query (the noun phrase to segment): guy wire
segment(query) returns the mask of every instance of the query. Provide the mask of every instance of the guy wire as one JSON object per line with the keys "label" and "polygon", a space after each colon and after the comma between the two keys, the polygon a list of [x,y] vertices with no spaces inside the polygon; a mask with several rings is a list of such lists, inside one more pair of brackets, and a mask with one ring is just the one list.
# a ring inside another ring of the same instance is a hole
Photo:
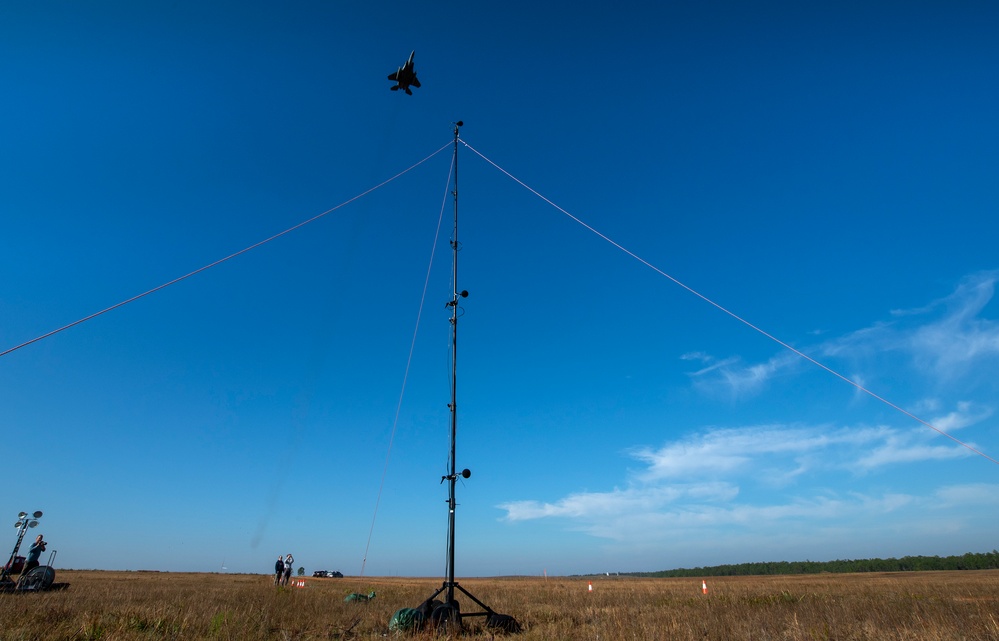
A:
{"label": "guy wire", "polygon": [[434,237],[419,306],[396,409],[392,425],[389,442],[378,490],[373,514],[361,567],[360,576],[364,576],[364,572],[369,549],[387,473],[391,453],[397,428],[407,381],[410,370],[418,332],[429,286],[430,276],[433,265],[445,210],[454,162],[452,157],[452,163],[449,167],[444,196],[441,206],[437,226]]}
{"label": "guy wire", "polygon": [[47,338],[152,294],[230,260],[316,221],[341,208],[373,192],[393,181],[431,159],[452,144],[450,142],[420,161],[379,184],[327,210],[278,233],[245,248],[172,280],[68,324],[0,352],[0,358],[17,350]]}
{"label": "guy wire", "polygon": [[999,464],[999,460],[988,455],[886,399],[865,387],[760,328],[642,258],[576,217],[520,180],[462,140],[465,146],[489,164],[521,186],[581,226],[621,251],[727,315],[802,358],[808,361],[880,402],[927,427],[957,444],[993,463]]}

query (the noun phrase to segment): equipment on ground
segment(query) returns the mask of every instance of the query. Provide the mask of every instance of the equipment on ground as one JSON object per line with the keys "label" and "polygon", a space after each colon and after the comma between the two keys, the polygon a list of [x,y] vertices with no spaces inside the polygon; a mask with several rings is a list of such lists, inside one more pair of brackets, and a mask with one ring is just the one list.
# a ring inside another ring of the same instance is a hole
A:
{"label": "equipment on ground", "polygon": [[[14,524],[18,531],[17,539],[9,559],[0,572],[0,592],[28,592],[43,591],[52,588],[55,577],[55,571],[52,566],[57,551],[51,551],[47,565],[38,565],[25,572],[23,571],[25,564],[25,557],[17,555],[27,529],[36,527],[43,511],[35,511],[31,515],[23,511],[18,514],[18,521]],[[16,581],[10,577],[14,574],[20,575]]]}

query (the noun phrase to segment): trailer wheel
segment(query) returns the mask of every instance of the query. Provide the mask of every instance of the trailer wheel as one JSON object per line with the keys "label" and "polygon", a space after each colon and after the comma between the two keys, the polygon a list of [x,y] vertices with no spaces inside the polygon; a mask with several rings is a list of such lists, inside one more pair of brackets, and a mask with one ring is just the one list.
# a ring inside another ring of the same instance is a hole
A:
{"label": "trailer wheel", "polygon": [[46,590],[53,584],[55,576],[55,570],[49,566],[37,566],[29,571],[19,579],[17,589],[25,591],[39,591]]}

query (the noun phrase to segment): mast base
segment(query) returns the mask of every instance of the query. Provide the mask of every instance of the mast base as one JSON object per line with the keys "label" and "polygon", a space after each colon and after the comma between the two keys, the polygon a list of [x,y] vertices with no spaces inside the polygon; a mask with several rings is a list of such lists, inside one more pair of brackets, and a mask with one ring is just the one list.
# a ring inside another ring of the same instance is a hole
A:
{"label": "mast base", "polygon": [[[509,615],[499,614],[455,581],[444,581],[442,585],[416,609],[421,612],[425,621],[439,630],[458,630],[462,628],[464,619],[475,617],[485,617],[485,627],[513,633],[521,632],[522,628],[515,618]],[[460,604],[454,597],[454,590],[458,590],[476,604],[483,611],[462,613],[460,608]],[[444,600],[436,598],[446,591],[447,593]]]}

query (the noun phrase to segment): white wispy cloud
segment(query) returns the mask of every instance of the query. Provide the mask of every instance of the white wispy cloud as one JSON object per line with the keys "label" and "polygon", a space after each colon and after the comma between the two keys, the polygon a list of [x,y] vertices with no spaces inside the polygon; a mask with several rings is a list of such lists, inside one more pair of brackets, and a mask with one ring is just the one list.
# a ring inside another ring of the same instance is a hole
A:
{"label": "white wispy cloud", "polygon": [[946,432],[955,431],[980,422],[992,416],[993,412],[991,408],[984,405],[968,401],[962,401],[957,404],[957,409],[944,415],[932,418],[930,422],[936,427]]}
{"label": "white wispy cloud", "polygon": [[[929,384],[952,381],[966,375],[987,360],[993,372],[999,369],[999,322],[982,317],[982,312],[994,296],[999,271],[983,271],[966,276],[950,295],[919,308],[891,311],[892,321],[875,321],[870,325],[801,350],[833,369],[853,372],[852,381],[876,380],[879,376],[898,376],[901,372],[882,372],[887,354],[906,356],[909,366],[905,374],[922,376]],[[802,358],[784,349],[762,363],[746,363],[738,356],[716,359],[703,352],[692,352],[706,366],[689,374],[701,390],[723,390],[737,398],[759,393],[777,376],[797,369],[806,370]]]}
{"label": "white wispy cloud", "polygon": [[[666,537],[667,533],[720,527],[777,528],[799,519],[822,522],[880,516],[920,504],[928,506],[935,502],[903,492],[884,490],[874,493],[853,492],[846,494],[828,489],[829,484],[853,483],[883,467],[970,456],[970,451],[927,431],[886,427],[834,428],[827,426],[785,426],[776,424],[733,428],[714,428],[654,447],[635,448],[627,454],[643,466],[630,474],[626,487],[603,492],[577,492],[556,500],[515,500],[500,505],[509,522],[556,518],[568,522],[568,527],[597,537],[619,541],[645,541]],[[961,494],[958,490],[940,490],[936,505],[948,498],[953,504]],[[774,486],[782,487],[782,493],[772,492]]]}
{"label": "white wispy cloud", "polygon": [[[774,376],[792,366],[800,364],[800,357],[790,352],[782,352],[764,362],[747,365],[738,357],[731,357],[721,360],[716,360],[704,354],[698,354],[698,359],[706,366],[690,374],[697,384],[703,384],[702,388],[706,391],[721,389],[728,395],[734,398],[739,398],[760,393]],[[717,385],[719,381],[723,382],[721,386]]]}
{"label": "white wispy cloud", "polygon": [[999,485],[986,483],[950,485],[938,489],[935,493],[932,508],[944,508],[969,506],[977,508],[994,510],[999,504]]}
{"label": "white wispy cloud", "polygon": [[918,371],[937,380],[949,381],[965,376],[975,368],[982,366],[984,361],[995,363],[999,354],[999,322],[981,316],[994,297],[999,271],[991,270],[967,275],[948,296],[931,302],[923,307],[903,310],[891,310],[896,322],[885,327],[891,328],[870,345],[882,351],[891,350],[906,354]]}
{"label": "white wispy cloud", "polygon": [[857,466],[862,469],[879,468],[890,464],[903,463],[912,463],[924,461],[954,459],[972,455],[968,449],[955,447],[951,444],[917,444],[907,443],[901,438],[893,438],[857,460]]}
{"label": "white wispy cloud", "polygon": [[630,452],[634,458],[646,464],[648,468],[638,476],[643,482],[652,482],[661,479],[687,478],[693,475],[727,476],[751,468],[758,469],[760,459],[773,463],[779,455],[783,461],[790,455],[798,466],[807,454],[819,450],[830,450],[841,443],[858,447],[884,438],[884,428],[839,430],[821,428],[766,425],[740,428],[712,429],[656,449],[642,448]]}
{"label": "white wispy cloud", "polygon": [[652,487],[617,489],[607,492],[577,493],[551,503],[530,500],[509,502],[500,506],[507,511],[507,519],[516,521],[550,517],[581,518],[607,517],[618,518],[622,516],[653,512],[681,500],[690,500],[710,502],[734,499],[738,492],[736,487],[727,483],[706,483]]}

